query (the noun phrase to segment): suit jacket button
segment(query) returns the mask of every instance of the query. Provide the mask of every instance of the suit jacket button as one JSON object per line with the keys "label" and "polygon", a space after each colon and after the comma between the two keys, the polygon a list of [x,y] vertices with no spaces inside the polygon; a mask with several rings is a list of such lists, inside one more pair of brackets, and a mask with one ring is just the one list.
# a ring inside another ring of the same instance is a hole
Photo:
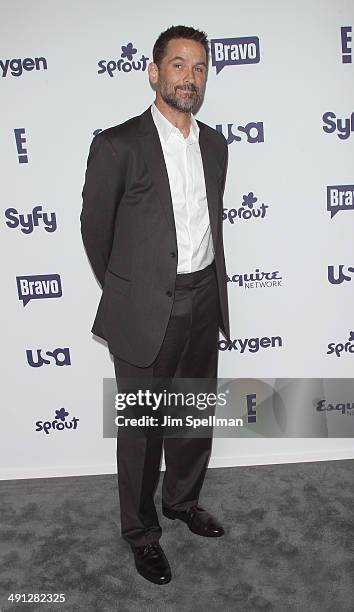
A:
{"label": "suit jacket button", "polygon": [[170,252],[171,257],[174,257],[172,258],[176,257],[176,253],[174,252]]}
{"label": "suit jacket button", "polygon": [[172,293],[169,289],[167,292],[166,290],[166,295],[169,297],[173,296],[172,295]]}

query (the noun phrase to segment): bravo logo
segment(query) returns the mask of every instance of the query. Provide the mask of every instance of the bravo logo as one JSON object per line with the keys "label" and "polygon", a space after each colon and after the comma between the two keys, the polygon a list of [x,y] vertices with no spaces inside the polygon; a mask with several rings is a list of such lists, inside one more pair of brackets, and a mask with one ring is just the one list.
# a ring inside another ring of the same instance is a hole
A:
{"label": "bravo logo", "polygon": [[211,52],[212,66],[216,68],[216,75],[226,66],[260,63],[260,50],[258,37],[240,37],[236,38],[214,39],[210,41],[211,47]]}
{"label": "bravo logo", "polygon": [[55,410],[55,416],[54,420],[50,421],[38,421],[35,423],[36,427],[35,431],[44,431],[48,436],[51,430],[59,431],[63,431],[65,429],[69,429],[76,430],[79,420],[78,418],[74,417],[69,421],[66,420],[66,418],[69,414],[64,407],[59,410]]}
{"label": "bravo logo", "polygon": [[113,77],[116,71],[127,73],[133,71],[145,71],[146,69],[149,58],[143,54],[141,55],[140,59],[134,58],[133,57],[137,52],[137,48],[134,48],[133,43],[131,41],[126,45],[121,45],[121,57],[116,60],[99,60],[98,65],[99,69],[97,74],[102,74],[107,72],[110,77]]}
{"label": "bravo logo", "polygon": [[58,298],[62,296],[62,291],[60,275],[58,274],[52,274],[48,275],[22,276],[16,276],[18,294],[19,300],[23,301],[23,307],[32,299],[37,299]]}
{"label": "bravo logo", "polygon": [[341,210],[354,210],[354,185],[336,185],[334,186],[327,186],[327,209],[330,213],[332,218]]}

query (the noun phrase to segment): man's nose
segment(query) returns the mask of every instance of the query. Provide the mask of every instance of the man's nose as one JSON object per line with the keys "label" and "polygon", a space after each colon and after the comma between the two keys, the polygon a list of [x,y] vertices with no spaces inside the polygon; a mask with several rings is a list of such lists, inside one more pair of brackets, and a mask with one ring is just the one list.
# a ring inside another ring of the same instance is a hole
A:
{"label": "man's nose", "polygon": [[185,82],[194,82],[195,78],[193,67],[186,67],[186,68],[183,80]]}

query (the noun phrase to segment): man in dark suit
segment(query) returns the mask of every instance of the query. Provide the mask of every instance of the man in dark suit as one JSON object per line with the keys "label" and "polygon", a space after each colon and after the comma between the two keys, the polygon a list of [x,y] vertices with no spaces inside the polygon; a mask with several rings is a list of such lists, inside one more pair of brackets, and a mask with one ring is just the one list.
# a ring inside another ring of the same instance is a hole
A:
{"label": "man in dark suit", "polygon": [[[130,377],[217,378],[219,329],[230,342],[227,285],[222,232],[222,201],[227,169],[228,151],[226,141],[222,134],[194,118],[204,96],[209,60],[209,48],[205,33],[186,26],[173,26],[161,34],[154,45],[152,62],[148,68],[150,82],[156,93],[155,103],[144,112],[120,125],[106,129],[94,137],[90,148],[84,185],[81,224],[83,241],[94,272],[103,290],[92,332],[106,340],[113,355],[118,388]],[[132,547],[137,570],[147,579],[158,584],[168,583],[171,578],[170,566],[159,543],[161,530],[154,502],[163,444],[166,464],[162,493],[163,515],[184,521],[192,532],[208,537],[223,536],[223,528],[213,516],[197,504],[211,452],[212,436],[196,438],[128,437],[119,434],[117,440],[117,458],[122,534]]]}

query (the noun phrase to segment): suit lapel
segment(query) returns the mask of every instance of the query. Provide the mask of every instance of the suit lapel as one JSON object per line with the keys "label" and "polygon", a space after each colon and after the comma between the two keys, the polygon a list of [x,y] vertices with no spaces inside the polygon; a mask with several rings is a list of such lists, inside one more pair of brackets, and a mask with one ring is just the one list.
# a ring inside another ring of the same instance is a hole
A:
{"label": "suit lapel", "polygon": [[150,106],[140,117],[140,136],[143,155],[148,169],[155,188],[159,196],[169,227],[173,230],[175,243],[175,249],[177,253],[177,239],[176,235],[174,217],[172,200],[167,170],[158,132],[152,117]]}
{"label": "suit lapel", "polygon": [[217,170],[218,166],[213,153],[213,147],[206,132],[204,125],[198,121],[199,129],[200,127],[199,138],[199,143],[203,165],[206,190],[209,213],[210,223],[214,247],[216,251],[218,222],[218,207],[219,197],[217,185],[218,175]]}

